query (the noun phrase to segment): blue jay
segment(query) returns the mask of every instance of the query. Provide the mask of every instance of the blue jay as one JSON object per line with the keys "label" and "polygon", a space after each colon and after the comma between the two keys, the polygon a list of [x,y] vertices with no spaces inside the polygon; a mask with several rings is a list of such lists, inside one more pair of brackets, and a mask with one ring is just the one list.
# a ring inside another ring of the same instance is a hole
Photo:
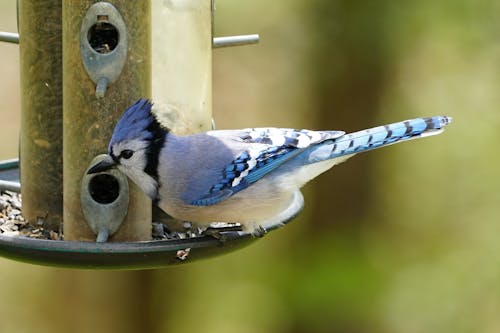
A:
{"label": "blue jay", "polygon": [[161,126],[151,111],[152,104],[149,100],[140,99],[125,111],[116,126],[108,147],[108,157],[91,168],[88,174],[100,172],[116,166],[133,181],[164,211],[178,220],[191,222],[196,227],[204,228],[215,222],[241,223],[243,231],[258,235],[281,219],[294,215],[302,206],[302,197],[299,190],[305,183],[357,153],[408,140],[438,134],[451,122],[451,117],[441,116],[413,119],[347,134],[342,131],[318,131],[281,128],[253,128],[238,130],[217,130],[186,136],[178,136]]}

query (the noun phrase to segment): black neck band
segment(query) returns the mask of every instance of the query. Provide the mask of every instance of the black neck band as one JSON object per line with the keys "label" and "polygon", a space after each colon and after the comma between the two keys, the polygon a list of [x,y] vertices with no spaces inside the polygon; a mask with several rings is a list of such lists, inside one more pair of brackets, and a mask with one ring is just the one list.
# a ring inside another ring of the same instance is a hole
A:
{"label": "black neck band", "polygon": [[147,128],[148,131],[152,133],[153,137],[148,148],[147,153],[147,163],[144,169],[144,172],[151,176],[154,180],[158,181],[158,169],[160,153],[165,143],[166,139],[166,136],[170,130],[164,129],[155,118]]}

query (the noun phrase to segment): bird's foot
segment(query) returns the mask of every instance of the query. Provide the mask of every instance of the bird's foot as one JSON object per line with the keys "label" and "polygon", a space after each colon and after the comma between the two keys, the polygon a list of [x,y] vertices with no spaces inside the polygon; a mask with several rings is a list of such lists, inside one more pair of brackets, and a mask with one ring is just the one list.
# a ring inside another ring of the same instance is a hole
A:
{"label": "bird's foot", "polygon": [[267,231],[263,226],[259,225],[251,232],[251,234],[253,237],[260,238],[264,237],[267,233]]}
{"label": "bird's foot", "polygon": [[214,228],[207,228],[206,230],[202,232],[203,235],[211,237],[216,239],[223,244],[227,241],[227,236],[222,233],[221,230]]}
{"label": "bird's foot", "polygon": [[204,235],[209,236],[214,238],[218,240],[222,243],[224,243],[228,240],[227,233],[230,232],[236,232],[241,231],[241,226],[237,225],[228,225],[230,226],[216,227],[210,226],[201,233]]}
{"label": "bird's foot", "polygon": [[225,243],[228,239],[228,232],[239,232],[243,231],[244,234],[249,234],[253,237],[257,238],[261,238],[265,236],[268,232],[263,226],[259,225],[255,225],[252,229],[239,225],[228,225],[230,226],[218,227],[210,226],[202,232],[202,235],[209,236],[214,238],[218,240],[222,243]]}

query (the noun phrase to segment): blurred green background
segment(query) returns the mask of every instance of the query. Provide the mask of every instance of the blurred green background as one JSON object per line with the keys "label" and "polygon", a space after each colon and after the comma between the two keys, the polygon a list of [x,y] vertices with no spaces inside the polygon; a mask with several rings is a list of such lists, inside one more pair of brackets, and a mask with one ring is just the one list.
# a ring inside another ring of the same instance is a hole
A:
{"label": "blurred green background", "polygon": [[[293,223],[238,252],[197,263],[155,271],[100,271],[68,270],[36,266],[0,259],[0,332],[272,332],[346,332],[500,332],[500,176],[495,145],[500,139],[500,2],[485,0],[399,1],[299,0],[253,1],[217,0],[216,35],[261,33],[260,45],[214,50],[214,112],[219,128],[266,126],[354,130],[414,117],[443,114],[454,117],[454,122],[442,136],[399,145],[355,157],[305,187],[306,208]],[[0,45],[0,114],[2,118],[0,158],[16,157],[19,128],[19,91],[18,46],[4,43]],[[0,1],[0,31],[16,31],[15,0]]]}

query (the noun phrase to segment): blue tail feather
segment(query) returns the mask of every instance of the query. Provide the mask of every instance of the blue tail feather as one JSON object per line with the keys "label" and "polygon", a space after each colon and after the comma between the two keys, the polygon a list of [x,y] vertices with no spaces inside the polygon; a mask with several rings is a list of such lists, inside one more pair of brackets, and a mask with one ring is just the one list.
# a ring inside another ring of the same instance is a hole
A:
{"label": "blue tail feather", "polygon": [[435,117],[413,119],[376,127],[348,134],[336,139],[332,140],[330,144],[334,144],[329,158],[333,158],[362,152],[382,147],[388,145],[412,139],[424,137],[438,134],[442,132],[445,126],[451,122],[451,117],[441,116],[433,116]]}

